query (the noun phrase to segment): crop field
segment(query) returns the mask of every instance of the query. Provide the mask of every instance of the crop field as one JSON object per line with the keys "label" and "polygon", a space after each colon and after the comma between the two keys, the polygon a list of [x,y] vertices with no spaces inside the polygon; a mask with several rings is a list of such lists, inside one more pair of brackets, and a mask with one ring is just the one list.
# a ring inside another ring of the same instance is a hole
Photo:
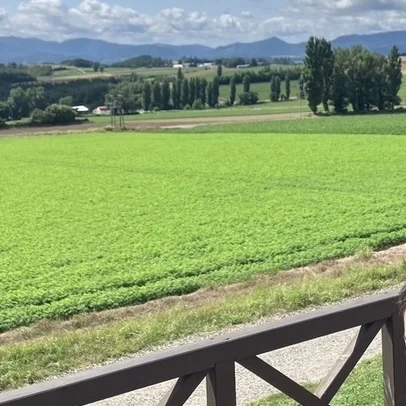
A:
{"label": "crop field", "polygon": [[[118,76],[128,76],[134,73],[146,78],[165,77],[176,76],[178,70],[172,67],[158,68],[136,68],[106,67],[103,73],[97,72],[95,73],[92,68],[80,68],[72,66],[67,66],[68,69],[54,72],[52,76],[48,77],[38,77],[39,80],[44,81],[57,80],[55,81],[83,79],[87,78],[91,79],[99,77]],[[216,66],[212,68],[184,68],[183,71],[186,78],[196,77],[205,78],[208,80],[212,80],[217,74]],[[237,72],[241,74],[241,70],[230,68],[223,68],[223,75],[231,75]],[[262,69],[261,67],[253,67],[246,70],[247,71],[258,71]],[[280,67],[280,65],[273,65],[274,69]],[[288,67],[284,67],[285,70]]]}
{"label": "crop field", "polygon": [[[401,113],[389,114],[379,114],[357,115],[321,117],[311,119],[299,120],[259,122],[254,125],[252,123],[224,124],[204,126],[182,130],[175,130],[178,132],[197,133],[201,134],[208,133],[235,134],[235,133],[244,134],[250,133],[267,134],[282,134],[286,133],[305,134],[318,134],[322,135],[333,134],[346,134],[351,135],[358,134],[363,135],[367,134],[372,135],[406,135],[405,125],[406,117],[406,112]],[[286,105],[287,103],[280,103],[280,105]],[[270,103],[270,105],[275,105],[275,103]],[[289,102],[293,105],[294,102]]]}
{"label": "crop field", "polygon": [[75,314],[135,304],[170,295],[183,295],[204,287],[247,280],[258,274],[276,272],[326,259],[347,256],[367,247],[378,248],[406,241],[406,200],[404,163],[406,159],[406,137],[383,135],[367,136],[320,135],[218,134],[197,135],[189,134],[96,134],[59,137],[13,138],[0,140],[0,213],[0,265],[2,280],[0,287],[0,332],[30,324],[44,318],[65,318]]}

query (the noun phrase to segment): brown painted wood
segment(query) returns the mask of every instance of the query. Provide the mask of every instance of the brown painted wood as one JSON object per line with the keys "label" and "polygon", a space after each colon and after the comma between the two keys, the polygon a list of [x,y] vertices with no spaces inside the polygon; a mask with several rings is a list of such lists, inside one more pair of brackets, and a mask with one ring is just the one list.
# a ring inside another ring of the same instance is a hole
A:
{"label": "brown painted wood", "polygon": [[396,306],[392,316],[387,322],[382,330],[384,374],[385,394],[385,406],[406,406],[406,352],[404,336],[404,325],[403,316],[400,312],[400,309]]}
{"label": "brown painted wood", "polygon": [[322,400],[312,393],[261,359],[257,357],[251,357],[246,359],[238,361],[238,363],[265,381],[303,406],[329,406],[328,402]]}
{"label": "brown painted wood", "polygon": [[[233,333],[163,352],[155,353],[54,380],[38,384],[19,390],[0,394],[0,406],[81,406],[176,378],[211,369],[218,364],[250,357],[344,330],[390,317],[393,312],[394,304],[398,298],[398,292],[396,291],[358,300],[354,302],[329,307],[307,314],[289,318]],[[401,346],[395,341],[397,350]],[[400,334],[397,328],[393,334]]]}
{"label": "brown painted wood", "polygon": [[235,370],[235,365],[234,361],[229,361],[227,362],[219,363],[210,371],[206,379],[207,399],[207,406],[236,406],[236,393]]}
{"label": "brown painted wood", "polygon": [[157,406],[183,406],[199,385],[203,380],[207,374],[207,370],[190,375],[179,378],[173,387],[165,396],[159,403]]}
{"label": "brown painted wood", "polygon": [[362,326],[329,374],[319,386],[315,393],[318,397],[327,402],[331,402],[331,401],[355,367],[371,343],[382,328],[386,321],[387,320],[381,320],[374,323]]}

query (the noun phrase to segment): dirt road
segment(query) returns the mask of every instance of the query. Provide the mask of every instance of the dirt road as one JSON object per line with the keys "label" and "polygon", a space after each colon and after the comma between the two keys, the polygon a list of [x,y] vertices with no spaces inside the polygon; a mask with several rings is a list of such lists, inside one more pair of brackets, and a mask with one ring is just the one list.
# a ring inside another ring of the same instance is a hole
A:
{"label": "dirt road", "polygon": [[[198,126],[220,124],[247,123],[281,121],[300,119],[299,114],[295,113],[287,113],[285,114],[274,114],[246,116],[214,117],[174,119],[139,120],[126,122],[126,128],[133,129],[139,131],[155,129],[180,128],[190,128]],[[37,128],[28,127],[24,128],[13,128],[0,131],[0,137],[11,136],[33,135],[56,134],[61,134],[87,132],[100,131],[104,129],[107,125],[91,123],[85,123],[78,125],[45,127]],[[308,118],[316,116],[303,115],[302,118]]]}

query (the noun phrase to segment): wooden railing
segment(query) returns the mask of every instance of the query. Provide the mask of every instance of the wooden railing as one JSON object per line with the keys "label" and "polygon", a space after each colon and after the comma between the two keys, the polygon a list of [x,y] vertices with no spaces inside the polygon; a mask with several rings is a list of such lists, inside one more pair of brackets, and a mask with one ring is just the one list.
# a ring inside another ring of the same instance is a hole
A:
{"label": "wooden railing", "polygon": [[[208,406],[236,406],[235,363],[239,364],[304,406],[325,406],[329,404],[378,333],[382,330],[382,338],[384,386],[386,406],[406,406],[406,360],[403,321],[398,305],[398,292],[392,292],[366,298],[350,303],[331,307],[310,313],[215,338],[172,350],[136,358],[63,378],[0,394],[0,406],[72,406],[83,405],[177,378],[176,383],[158,405],[183,405],[202,381],[206,378]],[[260,359],[258,355],[352,328],[361,326],[358,332],[339,361],[314,394],[309,391]]]}

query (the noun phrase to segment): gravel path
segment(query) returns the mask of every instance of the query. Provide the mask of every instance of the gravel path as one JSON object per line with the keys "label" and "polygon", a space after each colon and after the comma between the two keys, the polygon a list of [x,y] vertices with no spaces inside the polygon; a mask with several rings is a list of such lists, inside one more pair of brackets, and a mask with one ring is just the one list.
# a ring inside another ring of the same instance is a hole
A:
{"label": "gravel path", "polygon": [[[324,378],[336,362],[358,330],[356,328],[331,335],[262,355],[261,358],[299,383],[315,383]],[[237,364],[236,368],[237,400],[237,405],[246,405],[266,397],[273,393],[276,393],[275,389]],[[155,406],[176,381],[170,381],[93,404],[99,406]],[[206,406],[205,385],[204,381],[185,405],[191,406]],[[362,359],[369,359],[381,353],[381,337],[379,333]],[[214,337],[219,334],[205,334],[172,344],[169,348],[204,338]],[[222,334],[241,329],[241,326],[220,332]],[[275,319],[265,319],[255,325],[271,322]]]}

